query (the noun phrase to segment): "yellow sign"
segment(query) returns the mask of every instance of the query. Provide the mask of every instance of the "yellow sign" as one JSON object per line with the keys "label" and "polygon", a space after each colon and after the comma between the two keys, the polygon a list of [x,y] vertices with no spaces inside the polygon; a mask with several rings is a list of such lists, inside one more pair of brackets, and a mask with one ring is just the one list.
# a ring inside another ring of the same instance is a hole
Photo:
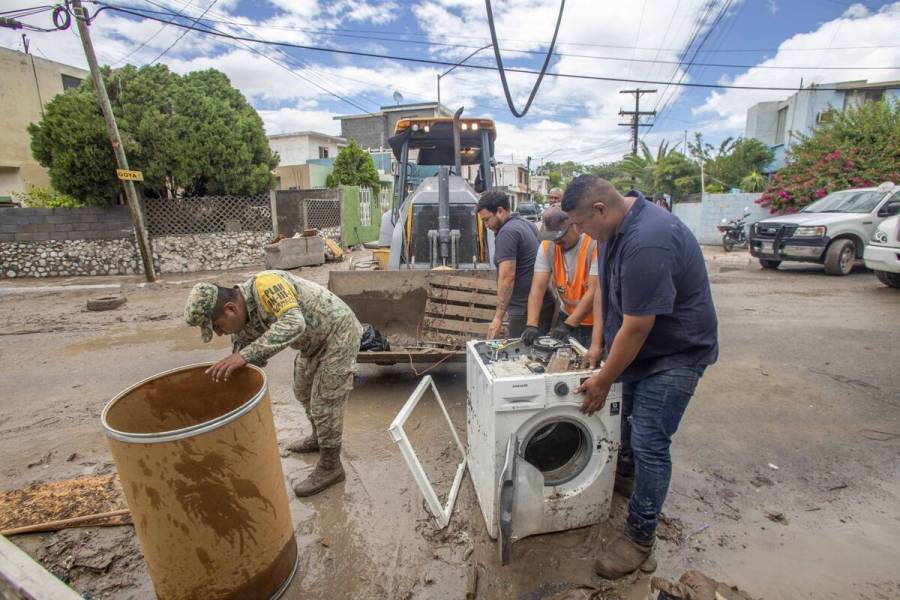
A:
{"label": "yellow sign", "polygon": [[143,176],[142,172],[138,171],[129,170],[121,169],[117,169],[117,176],[119,180],[143,181]]}

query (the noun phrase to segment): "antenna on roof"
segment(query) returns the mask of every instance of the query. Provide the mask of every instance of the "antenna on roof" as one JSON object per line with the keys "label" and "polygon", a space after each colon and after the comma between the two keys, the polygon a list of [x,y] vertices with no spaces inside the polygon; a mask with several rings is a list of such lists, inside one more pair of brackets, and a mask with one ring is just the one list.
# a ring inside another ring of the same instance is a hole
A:
{"label": "antenna on roof", "polygon": [[403,95],[400,92],[396,91],[393,94],[393,98],[398,106],[403,99]]}

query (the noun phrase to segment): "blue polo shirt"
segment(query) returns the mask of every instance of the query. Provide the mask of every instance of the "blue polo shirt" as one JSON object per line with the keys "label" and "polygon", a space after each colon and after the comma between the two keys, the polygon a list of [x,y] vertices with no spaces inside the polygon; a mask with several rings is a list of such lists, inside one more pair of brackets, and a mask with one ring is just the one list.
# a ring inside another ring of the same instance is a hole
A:
{"label": "blue polo shirt", "polygon": [[679,219],[664,209],[647,201],[640,193],[634,192],[635,202],[624,218],[615,236],[602,246],[598,256],[605,345],[608,352],[623,322],[623,315],[637,316],[656,315],[655,324],[636,358],[620,377],[623,382],[635,381],[661,371],[679,367],[714,364],[718,356],[717,319],[702,253],[696,238]]}

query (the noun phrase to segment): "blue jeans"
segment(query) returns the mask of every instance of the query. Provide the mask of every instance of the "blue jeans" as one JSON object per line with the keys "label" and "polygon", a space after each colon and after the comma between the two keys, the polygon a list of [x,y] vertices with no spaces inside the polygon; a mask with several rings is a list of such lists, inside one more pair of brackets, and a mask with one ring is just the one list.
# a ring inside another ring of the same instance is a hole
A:
{"label": "blue jeans", "polygon": [[654,540],[658,514],[660,513],[668,491],[672,471],[670,449],[672,437],[676,431],[686,408],[704,371],[706,366],[678,367],[657,373],[640,380],[622,384],[623,407],[619,474],[627,476],[632,459],[635,479],[634,493],[629,501],[626,534],[638,544],[650,545]]}

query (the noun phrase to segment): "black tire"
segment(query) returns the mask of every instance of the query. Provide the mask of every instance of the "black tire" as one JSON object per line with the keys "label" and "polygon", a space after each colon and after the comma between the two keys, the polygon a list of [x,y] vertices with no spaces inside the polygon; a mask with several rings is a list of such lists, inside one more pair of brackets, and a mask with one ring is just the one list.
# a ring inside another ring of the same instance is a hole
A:
{"label": "black tire", "polygon": [[880,282],[886,286],[900,289],[900,274],[876,270],[874,272],[877,278]]}
{"label": "black tire", "polygon": [[723,247],[726,252],[730,252],[734,247],[734,240],[730,236],[726,235],[727,236],[723,236],[722,243]]}
{"label": "black tire", "polygon": [[778,260],[763,259],[759,259],[759,263],[763,269],[767,269],[774,270],[778,268],[782,261]]}
{"label": "black tire", "polygon": [[856,251],[854,243],[850,240],[846,239],[839,239],[832,242],[828,247],[826,251],[824,264],[826,273],[830,275],[841,276],[848,275],[852,270],[856,257]]}
{"label": "black tire", "polygon": [[106,296],[104,297],[91,298],[87,300],[86,306],[88,311],[106,311],[115,309],[127,302],[125,296]]}

